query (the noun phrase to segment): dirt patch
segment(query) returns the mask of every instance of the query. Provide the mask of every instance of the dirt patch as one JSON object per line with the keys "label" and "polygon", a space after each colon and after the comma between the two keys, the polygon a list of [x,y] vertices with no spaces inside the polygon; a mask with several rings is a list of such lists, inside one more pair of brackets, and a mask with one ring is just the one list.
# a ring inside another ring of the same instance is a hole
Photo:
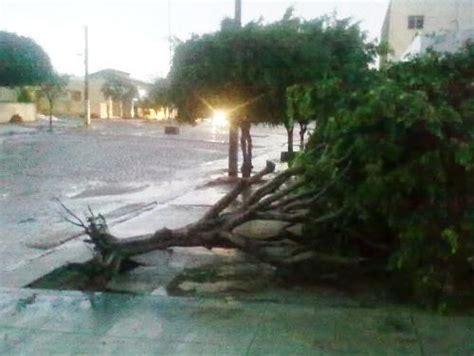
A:
{"label": "dirt patch", "polygon": [[[109,291],[106,286],[110,280],[110,277],[101,272],[100,269],[94,261],[82,264],[72,263],[59,268],[28,285],[27,288],[44,289],[69,290],[92,291]],[[138,263],[132,261],[128,261],[123,263],[122,273],[140,266]]]}

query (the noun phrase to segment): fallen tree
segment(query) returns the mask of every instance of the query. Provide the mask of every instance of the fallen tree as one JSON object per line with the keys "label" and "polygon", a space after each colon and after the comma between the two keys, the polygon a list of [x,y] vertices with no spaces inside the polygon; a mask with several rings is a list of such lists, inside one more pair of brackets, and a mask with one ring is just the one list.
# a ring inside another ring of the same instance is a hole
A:
{"label": "fallen tree", "polygon": [[[319,253],[312,248],[310,241],[284,233],[277,237],[269,240],[257,240],[240,235],[233,230],[237,227],[249,221],[257,219],[282,221],[291,224],[310,222],[316,224],[337,218],[338,214],[333,213],[315,218],[308,217],[308,208],[323,196],[330,186],[311,191],[303,189],[305,182],[303,175],[303,167],[297,166],[284,170],[259,186],[248,194],[251,186],[261,183],[263,178],[275,170],[275,163],[268,161],[263,169],[252,177],[242,179],[224,196],[211,207],[200,220],[177,229],[164,228],[150,234],[123,238],[118,238],[110,233],[104,215],[96,214],[90,209],[85,222],[61,203],[70,216],[65,219],[73,224],[82,228],[89,237],[87,242],[93,245],[99,263],[109,272],[117,272],[123,262],[135,255],[159,249],[166,249],[179,246],[183,247],[202,246],[209,248],[220,246],[236,247],[262,261],[278,266],[289,266],[307,261],[319,260],[319,262],[345,266],[357,264],[360,260],[332,256]],[[276,256],[265,252],[270,247],[286,248],[288,252],[285,256]],[[235,205],[240,195],[248,195],[235,207],[228,209],[231,205]]]}

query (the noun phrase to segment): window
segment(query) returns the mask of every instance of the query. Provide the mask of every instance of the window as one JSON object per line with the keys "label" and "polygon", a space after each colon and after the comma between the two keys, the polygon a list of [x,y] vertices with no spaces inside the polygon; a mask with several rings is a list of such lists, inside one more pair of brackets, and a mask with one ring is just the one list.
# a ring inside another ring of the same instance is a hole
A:
{"label": "window", "polygon": [[408,19],[408,28],[411,29],[423,29],[424,27],[424,16],[409,16]]}
{"label": "window", "polygon": [[72,100],[77,101],[81,101],[81,92],[79,91],[71,91],[70,93]]}

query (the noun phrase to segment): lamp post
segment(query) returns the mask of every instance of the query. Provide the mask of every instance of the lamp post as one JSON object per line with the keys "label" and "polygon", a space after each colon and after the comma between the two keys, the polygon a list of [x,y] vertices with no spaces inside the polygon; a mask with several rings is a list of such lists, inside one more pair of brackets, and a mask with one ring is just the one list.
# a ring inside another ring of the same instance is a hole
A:
{"label": "lamp post", "polygon": [[[238,177],[238,148],[239,134],[238,127],[235,121],[235,118],[230,117],[229,119],[230,123],[229,128],[229,147],[228,170],[228,177]],[[242,7],[241,0],[235,0],[235,15],[234,19],[237,27],[241,27],[241,9]]]}

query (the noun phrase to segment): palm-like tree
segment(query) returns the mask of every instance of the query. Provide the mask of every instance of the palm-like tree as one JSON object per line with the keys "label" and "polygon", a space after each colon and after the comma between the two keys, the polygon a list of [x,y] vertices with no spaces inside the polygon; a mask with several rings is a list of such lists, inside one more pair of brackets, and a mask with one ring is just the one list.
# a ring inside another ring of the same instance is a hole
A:
{"label": "palm-like tree", "polygon": [[134,98],[138,96],[138,91],[135,85],[126,79],[118,76],[110,76],[104,83],[101,89],[104,96],[108,99],[107,108],[107,112],[108,118],[110,118],[111,110],[109,103],[109,100],[119,102],[120,106],[120,116],[123,116],[123,101],[131,102]]}

